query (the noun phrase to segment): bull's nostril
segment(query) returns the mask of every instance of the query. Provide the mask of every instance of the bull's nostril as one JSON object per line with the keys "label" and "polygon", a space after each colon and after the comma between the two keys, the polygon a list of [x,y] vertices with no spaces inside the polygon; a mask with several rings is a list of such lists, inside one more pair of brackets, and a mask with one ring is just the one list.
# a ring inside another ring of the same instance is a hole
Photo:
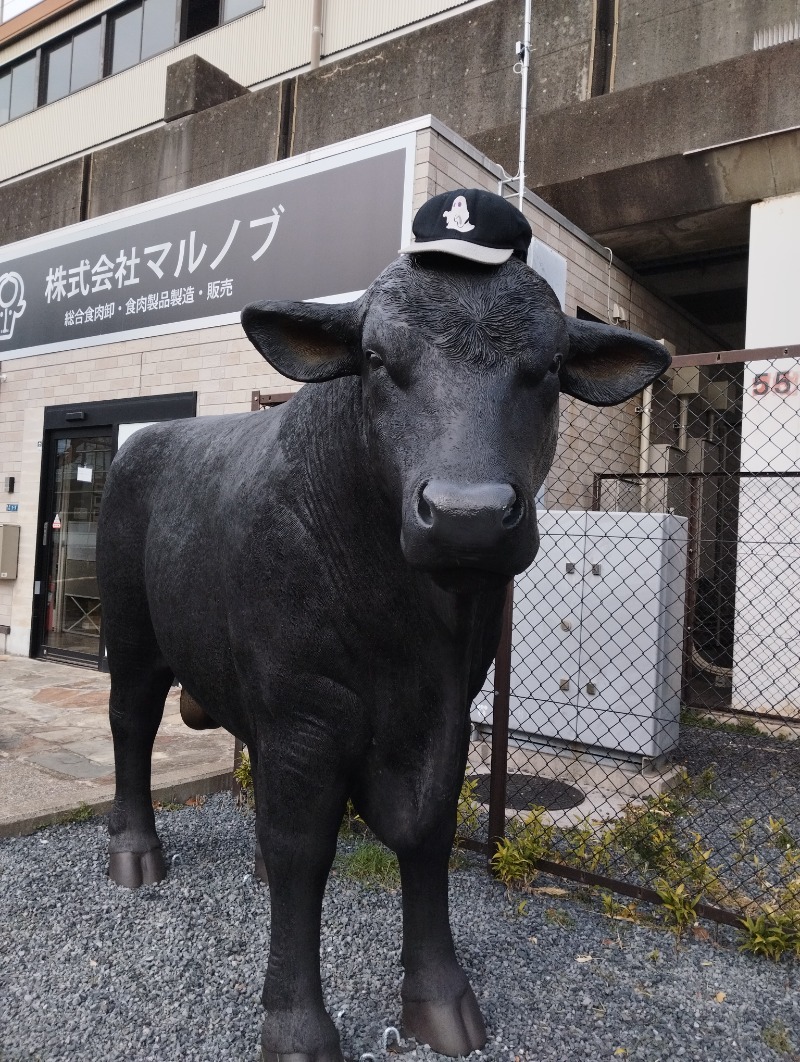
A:
{"label": "bull's nostril", "polygon": [[502,521],[502,525],[505,530],[511,530],[519,524],[523,514],[523,505],[519,495],[512,487],[511,489],[513,496],[504,507]]}
{"label": "bull's nostril", "polygon": [[424,487],[418,498],[417,510],[420,521],[424,526],[430,528],[433,524],[434,518],[431,506],[425,496]]}

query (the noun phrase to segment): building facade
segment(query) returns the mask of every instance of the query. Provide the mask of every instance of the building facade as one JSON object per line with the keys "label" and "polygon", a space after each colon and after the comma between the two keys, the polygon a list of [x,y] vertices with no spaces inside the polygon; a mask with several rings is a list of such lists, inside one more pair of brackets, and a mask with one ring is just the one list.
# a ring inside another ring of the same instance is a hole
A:
{"label": "building facade", "polygon": [[[105,468],[134,426],[164,417],[246,412],[257,396],[284,396],[294,389],[259,358],[236,323],[236,311],[250,296],[237,277],[256,277],[260,297],[339,298],[355,296],[395,253],[388,246],[362,263],[365,240],[352,242],[353,280],[282,290],[277,277],[293,247],[324,260],[337,227],[331,200],[296,191],[295,213],[317,217],[317,243],[293,223],[288,188],[361,159],[403,152],[403,178],[387,198],[394,251],[408,235],[412,213],[428,196],[463,184],[508,192],[518,153],[519,81],[513,70],[523,14],[518,0],[419,0],[374,4],[353,0],[42,0],[21,10],[9,1],[0,30],[0,300],[7,339],[0,339],[0,481],[4,520],[21,530],[16,579],[0,579],[0,615],[10,652],[102,661],[102,625],[92,579],[93,523]],[[798,191],[796,112],[800,42],[794,40],[796,4],[772,0],[743,4],[711,0],[668,12],[657,1],[583,0],[569,7],[534,2],[525,210],[537,239],[534,264],[552,281],[567,312],[620,323],[668,342],[679,355],[744,345],[750,206],[763,199]],[[642,470],[642,401],[593,417],[570,401],[562,409],[562,442],[553,475],[560,507],[588,508],[593,473]],[[671,413],[648,427],[647,469],[673,469],[677,448]],[[221,253],[254,255],[272,234],[274,239],[244,273],[208,272]],[[693,401],[711,409],[720,392],[714,372],[703,372],[692,382]],[[235,190],[261,197],[257,213],[216,215]],[[704,440],[680,450],[680,468],[695,469],[710,459]],[[597,454],[576,473],[569,453],[590,434]],[[682,384],[663,384],[662,405],[679,404]],[[384,184],[368,180],[364,201],[380,202]],[[14,279],[38,259],[24,296]],[[144,231],[149,224],[170,230],[159,243]],[[262,241],[241,248],[243,232]]]}

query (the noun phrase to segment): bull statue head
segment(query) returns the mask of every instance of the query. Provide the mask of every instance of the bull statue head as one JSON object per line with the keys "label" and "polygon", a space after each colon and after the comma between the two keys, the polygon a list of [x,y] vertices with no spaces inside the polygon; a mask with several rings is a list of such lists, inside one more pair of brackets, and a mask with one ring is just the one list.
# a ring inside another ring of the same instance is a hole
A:
{"label": "bull statue head", "polygon": [[470,190],[459,190],[447,211],[447,196],[435,197],[417,216],[432,204],[448,223],[440,238],[410,245],[355,303],[341,305],[283,302],[253,304],[245,309],[242,320],[247,335],[269,363],[289,379],[313,383],[348,375],[361,376],[364,439],[387,503],[396,516],[403,553],[410,566],[429,571],[449,589],[470,588],[481,580],[505,580],[529,566],[538,548],[535,498],[551,466],[557,441],[559,394],[563,393],[595,406],[617,405],[639,392],[667,369],[671,358],[663,346],[643,335],[566,316],[549,284],[522,261],[531,231],[523,216],[499,196],[477,193],[501,204],[498,212],[513,211],[520,234],[511,233],[523,253],[508,250],[497,264],[497,249],[474,242],[477,228],[464,219]]}

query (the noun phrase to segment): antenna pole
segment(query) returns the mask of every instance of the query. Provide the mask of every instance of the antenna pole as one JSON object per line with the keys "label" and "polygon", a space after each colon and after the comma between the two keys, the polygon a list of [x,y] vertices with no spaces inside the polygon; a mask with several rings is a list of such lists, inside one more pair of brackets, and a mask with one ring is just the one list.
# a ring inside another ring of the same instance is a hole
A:
{"label": "antenna pole", "polygon": [[532,0],[525,0],[523,41],[521,43],[521,52],[519,56],[521,71],[521,100],[519,146],[518,185],[518,204],[521,211],[524,198],[526,134],[528,83],[528,75],[530,63],[531,39],[531,14]]}

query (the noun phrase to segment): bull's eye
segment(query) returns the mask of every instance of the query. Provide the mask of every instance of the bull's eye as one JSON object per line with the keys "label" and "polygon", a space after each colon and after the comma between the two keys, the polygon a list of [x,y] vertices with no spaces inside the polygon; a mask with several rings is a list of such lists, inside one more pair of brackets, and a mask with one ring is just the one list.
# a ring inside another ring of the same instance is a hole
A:
{"label": "bull's eye", "polygon": [[369,368],[375,370],[382,367],[384,363],[380,356],[373,350],[367,350]]}
{"label": "bull's eye", "polygon": [[562,358],[561,354],[557,354],[551,363],[549,371],[556,374],[560,372],[562,362]]}

